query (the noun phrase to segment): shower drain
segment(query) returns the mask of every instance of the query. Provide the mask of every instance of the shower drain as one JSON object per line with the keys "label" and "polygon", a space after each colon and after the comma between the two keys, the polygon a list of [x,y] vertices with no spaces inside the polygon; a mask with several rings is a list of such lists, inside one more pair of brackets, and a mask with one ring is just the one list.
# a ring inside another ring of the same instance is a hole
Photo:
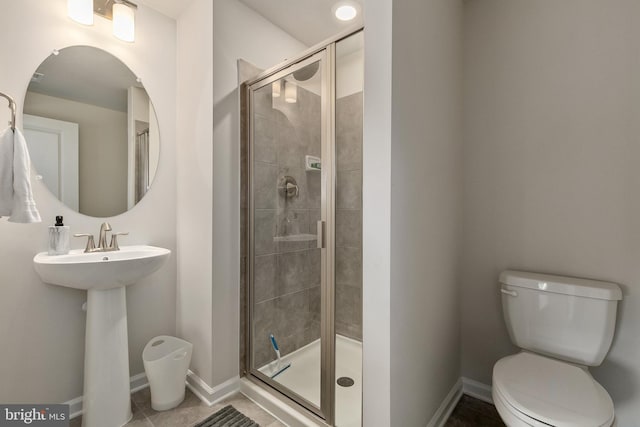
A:
{"label": "shower drain", "polygon": [[343,387],[349,387],[354,385],[354,381],[352,378],[348,377],[341,377],[337,379],[337,384]]}

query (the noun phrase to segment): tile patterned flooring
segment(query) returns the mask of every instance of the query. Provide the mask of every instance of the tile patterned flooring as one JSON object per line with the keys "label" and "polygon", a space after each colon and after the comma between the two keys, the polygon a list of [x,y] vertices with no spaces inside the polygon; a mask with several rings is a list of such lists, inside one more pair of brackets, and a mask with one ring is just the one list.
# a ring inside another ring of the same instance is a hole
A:
{"label": "tile patterned flooring", "polygon": [[[285,427],[285,425],[241,394],[237,393],[222,401],[210,407],[205,404],[187,388],[185,399],[178,407],[171,410],[159,412],[151,409],[150,392],[148,387],[132,395],[132,406],[133,418],[125,427],[188,427],[196,424],[225,406],[231,404],[239,411],[253,420],[262,427]],[[81,427],[81,416],[71,420],[70,427]]]}
{"label": "tile patterned flooring", "polygon": [[493,405],[467,395],[463,395],[445,425],[445,427],[504,427],[505,425],[501,419],[497,411]]}

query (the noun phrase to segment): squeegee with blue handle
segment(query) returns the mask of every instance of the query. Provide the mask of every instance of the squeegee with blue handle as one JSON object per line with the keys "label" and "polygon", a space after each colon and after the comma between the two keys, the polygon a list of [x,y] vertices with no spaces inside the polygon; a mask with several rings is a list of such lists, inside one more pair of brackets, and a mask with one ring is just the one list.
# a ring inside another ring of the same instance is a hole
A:
{"label": "squeegee with blue handle", "polygon": [[273,379],[291,366],[291,363],[289,362],[282,366],[280,353],[278,345],[276,340],[273,334],[270,334],[270,340],[277,357],[276,366],[274,373],[269,377]]}

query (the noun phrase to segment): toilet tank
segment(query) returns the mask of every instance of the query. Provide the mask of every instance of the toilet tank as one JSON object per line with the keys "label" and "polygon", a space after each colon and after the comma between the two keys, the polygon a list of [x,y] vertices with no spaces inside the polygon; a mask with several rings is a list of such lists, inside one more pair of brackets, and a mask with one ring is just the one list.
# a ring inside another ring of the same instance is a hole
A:
{"label": "toilet tank", "polygon": [[501,287],[503,314],[511,340],[516,345],[522,349],[587,366],[597,366],[601,364],[610,348],[614,333],[618,300],[623,299],[620,287],[614,283],[569,277],[507,270],[501,273],[499,280]]}

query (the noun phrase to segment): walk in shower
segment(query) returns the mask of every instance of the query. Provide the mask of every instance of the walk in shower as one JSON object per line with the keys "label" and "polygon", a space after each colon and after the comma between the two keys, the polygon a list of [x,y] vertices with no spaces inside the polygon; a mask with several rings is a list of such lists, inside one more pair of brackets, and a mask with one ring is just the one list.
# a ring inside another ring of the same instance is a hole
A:
{"label": "walk in shower", "polygon": [[246,238],[245,323],[244,373],[277,393],[281,393],[334,426],[361,426],[362,292],[362,113],[363,89],[363,35],[360,31],[340,38],[260,75],[243,85],[243,119],[247,155],[243,166],[245,183],[246,217],[243,234]]}

